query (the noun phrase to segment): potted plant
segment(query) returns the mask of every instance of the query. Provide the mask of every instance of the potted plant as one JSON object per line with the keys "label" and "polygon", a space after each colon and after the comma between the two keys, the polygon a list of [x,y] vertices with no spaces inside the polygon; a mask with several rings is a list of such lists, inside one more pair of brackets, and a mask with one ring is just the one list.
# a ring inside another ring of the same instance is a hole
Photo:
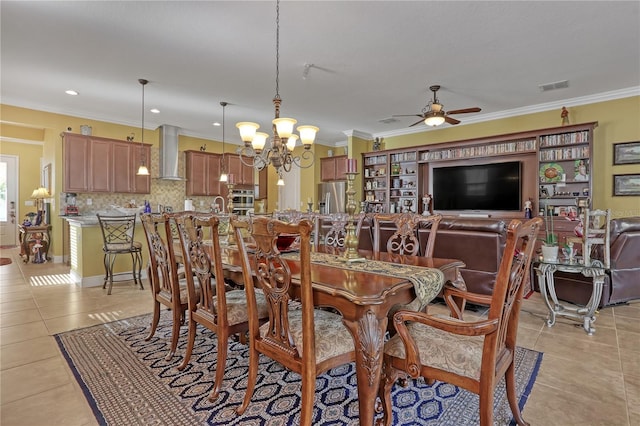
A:
{"label": "potted plant", "polygon": [[553,232],[553,217],[551,213],[552,211],[548,205],[545,211],[545,215],[544,219],[545,223],[545,234],[544,238],[541,238],[542,245],[541,249],[542,249],[543,260],[547,262],[556,262],[558,258],[558,253],[559,249],[558,244],[558,235]]}

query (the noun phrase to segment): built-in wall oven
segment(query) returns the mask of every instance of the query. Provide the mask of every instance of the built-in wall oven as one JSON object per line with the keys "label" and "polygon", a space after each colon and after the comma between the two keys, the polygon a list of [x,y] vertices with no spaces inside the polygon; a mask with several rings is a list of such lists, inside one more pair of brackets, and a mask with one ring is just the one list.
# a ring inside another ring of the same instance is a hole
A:
{"label": "built-in wall oven", "polygon": [[254,191],[246,189],[232,189],[233,213],[242,216],[247,215],[249,210],[252,210],[254,207]]}

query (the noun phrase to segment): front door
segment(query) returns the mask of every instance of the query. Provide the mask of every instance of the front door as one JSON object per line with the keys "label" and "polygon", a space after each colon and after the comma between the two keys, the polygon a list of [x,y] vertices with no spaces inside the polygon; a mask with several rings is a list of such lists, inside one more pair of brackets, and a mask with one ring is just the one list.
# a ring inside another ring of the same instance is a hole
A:
{"label": "front door", "polygon": [[18,156],[0,155],[0,246],[13,246],[17,244],[18,197]]}

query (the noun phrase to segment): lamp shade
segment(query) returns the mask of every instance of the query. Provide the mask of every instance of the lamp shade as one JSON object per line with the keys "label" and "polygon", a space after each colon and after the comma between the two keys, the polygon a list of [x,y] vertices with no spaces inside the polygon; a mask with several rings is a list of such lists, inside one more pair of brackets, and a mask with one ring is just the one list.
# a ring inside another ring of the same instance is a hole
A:
{"label": "lamp shade", "polygon": [[141,164],[138,169],[136,175],[143,176],[147,176],[150,174],[148,169],[145,164]]}
{"label": "lamp shade", "polygon": [[35,189],[31,195],[31,198],[36,199],[41,199],[50,198],[51,196],[46,188],[42,187],[38,187],[40,188]]}
{"label": "lamp shade", "polygon": [[279,137],[284,140],[289,138],[293,132],[293,128],[297,121],[297,120],[290,118],[276,118],[271,122],[276,126],[276,130]]}
{"label": "lamp shade", "polygon": [[239,122],[235,125],[239,130],[241,138],[245,144],[252,142],[253,139],[259,126],[257,123],[249,122]]}
{"label": "lamp shade", "polygon": [[286,144],[287,148],[290,152],[293,151],[296,145],[297,139],[298,141],[298,136],[296,135],[291,135],[288,139]]}
{"label": "lamp shade", "polygon": [[314,142],[317,131],[318,132],[319,128],[315,126],[307,125],[297,127],[297,130],[300,134],[300,138],[304,146],[310,146]]}
{"label": "lamp shade", "polygon": [[279,178],[277,182],[277,186],[284,186],[285,184],[283,179],[281,178]]}
{"label": "lamp shade", "polygon": [[444,123],[445,120],[444,116],[439,113],[433,113],[429,114],[425,119],[425,124],[432,127],[438,126]]}
{"label": "lamp shade", "polygon": [[251,140],[251,144],[254,150],[258,152],[262,150],[266,143],[266,139],[270,136],[266,133],[260,132],[255,132],[255,134],[252,141]]}
{"label": "lamp shade", "polygon": [[221,173],[219,180],[221,182],[228,182],[228,177],[227,173],[223,172],[224,173]]}

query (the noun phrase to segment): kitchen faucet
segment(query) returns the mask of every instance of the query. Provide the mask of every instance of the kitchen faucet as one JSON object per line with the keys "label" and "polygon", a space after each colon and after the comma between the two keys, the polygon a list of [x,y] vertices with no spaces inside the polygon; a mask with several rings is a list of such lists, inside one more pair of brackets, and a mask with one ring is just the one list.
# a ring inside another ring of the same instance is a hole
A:
{"label": "kitchen faucet", "polygon": [[[220,213],[225,214],[225,207],[224,198],[220,196],[216,196],[213,200],[212,207],[212,211],[215,213]],[[223,209],[220,209],[217,202],[219,200],[220,200],[222,208]]]}

